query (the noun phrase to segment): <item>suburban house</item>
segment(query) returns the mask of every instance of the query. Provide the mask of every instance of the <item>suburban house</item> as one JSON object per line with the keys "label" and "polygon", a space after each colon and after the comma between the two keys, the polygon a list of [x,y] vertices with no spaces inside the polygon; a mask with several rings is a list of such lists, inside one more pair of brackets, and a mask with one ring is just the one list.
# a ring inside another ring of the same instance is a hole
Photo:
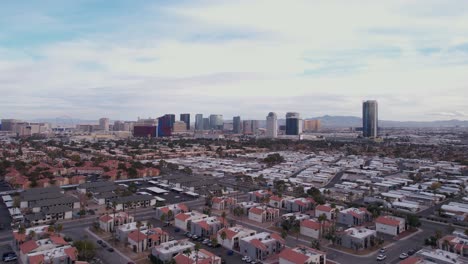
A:
{"label": "suburban house", "polygon": [[324,214],[327,218],[329,220],[334,220],[336,217],[336,210],[330,206],[328,205],[317,205],[315,209],[315,217],[319,218],[318,217]]}
{"label": "suburban house", "polygon": [[326,253],[315,249],[304,246],[299,246],[294,248],[287,248],[282,251],[279,255],[279,264],[306,264],[310,263],[319,264],[326,264]]}
{"label": "suburban house", "polygon": [[463,257],[468,257],[468,236],[467,236],[463,234],[450,234],[452,235],[447,235],[438,240],[438,245],[439,249],[440,249],[454,253]]}
{"label": "suburban house", "polygon": [[19,230],[17,230],[13,231],[14,245],[16,249],[19,249],[19,246],[28,240],[36,240],[40,239],[41,235],[48,234],[48,230],[49,226],[47,225],[42,225],[40,226],[35,226],[28,228],[26,228],[24,233],[20,233]]}
{"label": "suburban house", "polygon": [[300,197],[302,198],[298,198],[287,200],[285,203],[285,207],[288,212],[300,212],[304,213],[305,212],[313,209],[315,204],[316,204],[313,198],[306,198]]}
{"label": "suburban house", "polygon": [[240,254],[249,256],[252,260],[263,260],[267,258],[272,255],[277,254],[284,248],[285,242],[281,236],[276,233],[271,233],[263,232],[257,234],[240,239]]}
{"label": "suburban house", "polygon": [[224,247],[233,250],[239,250],[240,248],[240,239],[250,236],[256,235],[256,231],[242,226],[237,225],[239,226],[230,227],[226,227],[222,229],[217,232],[217,241]]}
{"label": "suburban house", "polygon": [[[120,241],[124,243],[126,243],[128,238],[128,235],[132,232],[136,230],[138,230],[137,223],[138,222],[129,222],[131,223],[124,224],[117,227],[116,238]],[[143,221],[141,222],[140,231],[148,228],[147,223],[148,222]]]}
{"label": "suburban house", "polygon": [[268,205],[272,207],[280,209],[285,208],[285,204],[288,199],[293,198],[291,197],[281,196],[281,197],[277,195],[272,195],[269,200]]}
{"label": "suburban house", "polygon": [[249,213],[248,216],[249,220],[251,220],[260,223],[268,222],[272,222],[279,218],[280,214],[279,209],[275,208],[265,207],[254,207],[249,209]]}
{"label": "suburban house", "polygon": [[[167,221],[172,219],[168,219],[168,215],[172,213],[172,217],[180,213],[185,213],[189,211],[188,207],[184,204],[182,203],[178,203],[180,204],[174,204],[156,208],[156,219],[158,219],[160,220],[162,215],[165,215]],[[171,211],[171,213],[168,212]]]}
{"label": "suburban house", "polygon": [[316,219],[307,219],[300,222],[300,234],[309,237],[316,239],[320,239],[330,228],[333,224],[328,220],[321,223]]}
{"label": "suburban house", "polygon": [[180,253],[174,257],[174,261],[175,260],[177,264],[221,264],[221,258],[210,252],[204,249],[200,249],[198,252],[194,251],[193,251],[189,254]]}
{"label": "suburban house", "polygon": [[208,217],[203,219],[197,220],[192,221],[191,224],[190,232],[195,235],[205,237],[210,237],[215,234],[217,234],[218,231],[225,226],[227,226],[226,220],[225,218],[224,223],[221,217],[214,216],[212,217]]}
{"label": "suburban house", "polygon": [[141,252],[145,250],[154,246],[157,246],[163,243],[168,242],[169,238],[168,233],[164,231],[160,228],[150,228],[152,229],[139,230],[135,230],[129,233],[127,239],[130,248],[135,252]]}
{"label": "suburban house", "polygon": [[256,190],[258,191],[253,191],[248,193],[249,201],[260,203],[261,203],[268,199],[272,194],[272,192],[267,190]]}
{"label": "suburban house", "polygon": [[125,212],[117,212],[114,214],[105,214],[100,217],[99,218],[99,223],[100,229],[105,231],[106,232],[110,232],[114,231],[114,227],[129,223],[134,222],[134,217],[130,215]]}
{"label": "suburban house", "polygon": [[78,252],[76,248],[72,246],[61,237],[55,236],[51,236],[50,238],[38,240],[30,240],[24,243],[20,247],[19,254],[19,258],[21,261],[21,263],[27,264],[50,263],[66,263],[70,264],[77,260]]}
{"label": "suburban house", "polygon": [[372,214],[365,208],[355,208],[351,207],[353,208],[348,208],[340,211],[338,212],[337,223],[345,225],[352,227],[353,226],[360,226],[364,224],[372,221]]}
{"label": "suburban house", "polygon": [[337,244],[350,249],[357,251],[364,249],[370,248],[377,243],[376,238],[376,231],[372,230],[362,227],[355,227],[344,230],[340,235],[339,233],[336,243]]}
{"label": "suburban house", "polygon": [[188,231],[191,227],[191,222],[208,218],[208,215],[195,211],[191,211],[193,212],[180,213],[175,216],[175,226],[185,231]]}
{"label": "suburban house", "polygon": [[397,217],[391,216],[380,216],[375,220],[376,226],[376,231],[382,233],[394,236],[396,236],[406,230],[406,222],[404,218]]}
{"label": "suburban house", "polygon": [[170,261],[172,259],[177,255],[189,249],[194,252],[195,244],[191,242],[187,239],[184,240],[166,242],[152,248],[152,250],[151,254],[158,259],[164,262],[166,261]]}
{"label": "suburban house", "polygon": [[213,197],[212,200],[212,209],[217,210],[226,210],[230,208],[230,206],[237,204],[237,199],[233,197]]}

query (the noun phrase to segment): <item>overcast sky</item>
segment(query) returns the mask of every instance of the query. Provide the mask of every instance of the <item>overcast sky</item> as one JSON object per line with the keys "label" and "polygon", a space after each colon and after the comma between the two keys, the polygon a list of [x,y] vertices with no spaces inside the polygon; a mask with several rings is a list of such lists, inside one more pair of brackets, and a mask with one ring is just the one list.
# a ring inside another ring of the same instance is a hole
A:
{"label": "overcast sky", "polygon": [[432,0],[410,1],[313,1],[277,0],[149,1],[130,0],[16,1],[0,2],[0,118],[53,118],[67,116],[76,118],[93,119],[105,116],[115,119],[133,120],[139,117],[154,117],[167,113],[219,113],[229,118],[236,114],[246,118],[264,119],[268,112],[275,111],[282,118],[287,111],[300,112],[305,118],[326,115],[361,115],[362,99],[378,99],[381,118],[387,120],[419,120],[468,119],[468,1]]}

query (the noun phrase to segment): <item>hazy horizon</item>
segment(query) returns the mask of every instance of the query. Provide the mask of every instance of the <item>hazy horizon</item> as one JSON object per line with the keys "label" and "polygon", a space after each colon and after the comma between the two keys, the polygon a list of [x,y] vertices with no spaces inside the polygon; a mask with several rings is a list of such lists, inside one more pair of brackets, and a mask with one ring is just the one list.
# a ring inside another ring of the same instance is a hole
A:
{"label": "hazy horizon", "polygon": [[376,99],[379,103],[379,119],[401,121],[468,120],[468,1],[392,1],[387,2],[361,1],[350,3],[346,1],[211,1],[205,0],[156,2],[150,1],[121,1],[103,2],[83,0],[67,1],[50,0],[2,3],[0,13],[0,118],[36,119],[68,116],[77,119],[95,119],[108,116],[114,120],[134,120],[138,118],[157,117],[167,113],[193,113],[205,113],[222,114],[227,118],[238,115],[246,119],[264,119],[269,112],[277,112],[280,118],[287,112],[298,112],[305,118],[323,116],[361,116],[363,100]]}

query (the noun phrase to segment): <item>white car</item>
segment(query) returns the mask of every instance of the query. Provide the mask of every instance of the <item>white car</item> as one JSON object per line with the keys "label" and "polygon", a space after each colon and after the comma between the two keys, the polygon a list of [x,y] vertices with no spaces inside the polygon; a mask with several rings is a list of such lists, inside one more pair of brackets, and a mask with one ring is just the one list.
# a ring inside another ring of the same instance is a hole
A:
{"label": "white car", "polygon": [[399,257],[399,258],[403,260],[404,259],[408,258],[408,254],[406,253],[401,253]]}
{"label": "white car", "polygon": [[381,253],[385,253],[386,252],[386,248],[381,248],[379,252]]}
{"label": "white car", "polygon": [[252,262],[251,261],[251,258],[248,256],[244,256],[242,260],[248,263]]}
{"label": "white car", "polygon": [[382,254],[381,254],[377,256],[377,261],[381,261],[386,259],[387,256]]}

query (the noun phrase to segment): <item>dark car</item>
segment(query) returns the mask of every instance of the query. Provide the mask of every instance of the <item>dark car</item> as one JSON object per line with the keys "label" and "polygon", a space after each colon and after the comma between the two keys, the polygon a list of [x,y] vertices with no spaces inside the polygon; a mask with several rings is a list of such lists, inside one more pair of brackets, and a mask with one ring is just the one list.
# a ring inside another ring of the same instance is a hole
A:
{"label": "dark car", "polygon": [[180,232],[180,228],[176,228],[175,227],[174,232]]}
{"label": "dark car", "polygon": [[2,260],[5,262],[13,261],[17,260],[17,256],[15,252],[6,252],[8,253],[4,253],[2,257]]}
{"label": "dark car", "polygon": [[103,243],[100,245],[104,248],[108,247],[107,246],[107,244]]}
{"label": "dark car", "polygon": [[97,240],[97,244],[102,244],[102,240]]}
{"label": "dark car", "polygon": [[107,251],[112,252],[114,252],[114,249],[111,247],[110,246],[107,250]]}
{"label": "dark car", "polygon": [[417,251],[414,249],[412,249],[407,252],[407,253],[409,256],[414,255],[414,253]]}

